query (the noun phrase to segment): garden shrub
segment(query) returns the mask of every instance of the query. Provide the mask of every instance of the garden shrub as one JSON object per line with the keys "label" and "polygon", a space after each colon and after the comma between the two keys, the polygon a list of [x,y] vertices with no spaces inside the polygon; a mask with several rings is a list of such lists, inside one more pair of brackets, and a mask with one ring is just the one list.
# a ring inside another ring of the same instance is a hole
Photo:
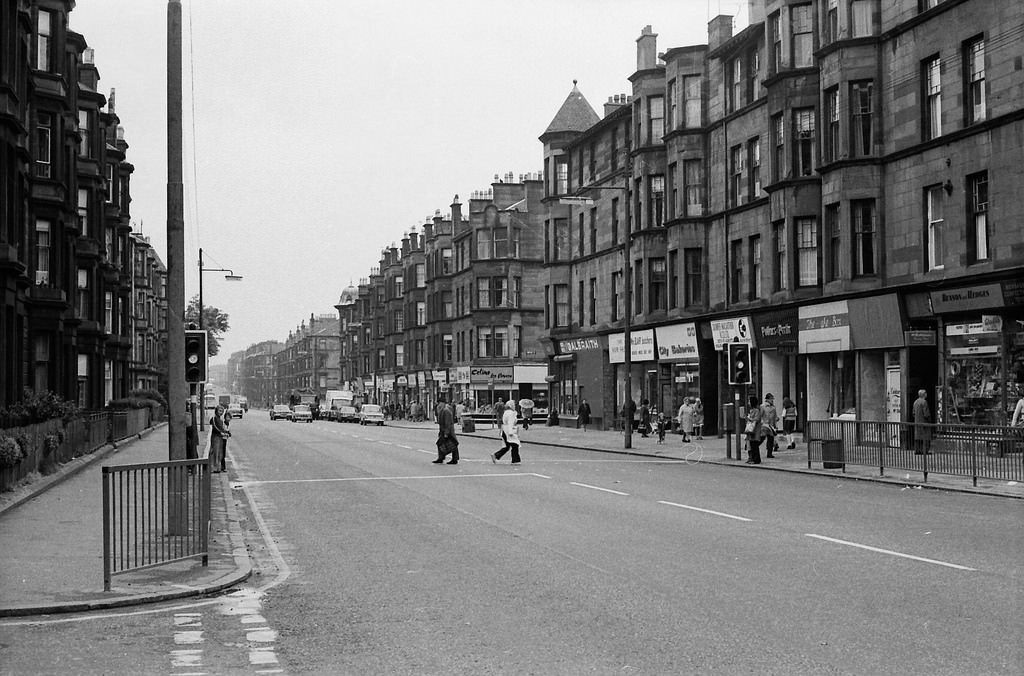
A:
{"label": "garden shrub", "polygon": [[17,442],[13,437],[7,436],[0,436],[0,467],[14,467],[23,459],[22,451]]}
{"label": "garden shrub", "polygon": [[44,391],[37,393],[27,387],[23,393],[22,400],[0,409],[0,427],[19,427],[43,422],[53,419],[61,419],[65,424],[78,414],[78,408],[76,404],[65,400],[60,396],[48,391]]}

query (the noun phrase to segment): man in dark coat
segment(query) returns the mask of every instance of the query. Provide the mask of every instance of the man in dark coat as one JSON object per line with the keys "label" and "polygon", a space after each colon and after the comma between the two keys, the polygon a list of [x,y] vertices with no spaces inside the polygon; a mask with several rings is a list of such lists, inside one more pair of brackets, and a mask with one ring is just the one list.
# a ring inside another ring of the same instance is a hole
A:
{"label": "man in dark coat", "polygon": [[647,399],[643,399],[641,402],[640,415],[640,428],[641,436],[646,438],[651,428],[650,424],[651,422],[651,416],[649,403]]}
{"label": "man in dark coat", "polygon": [[589,403],[583,398],[578,408],[578,413],[577,428],[582,426],[585,432],[591,421],[591,409]]}
{"label": "man in dark coat", "polygon": [[450,453],[452,457],[448,464],[458,464],[459,456],[458,441],[455,431],[454,416],[451,408],[446,401],[446,397],[439,397],[437,412],[438,432],[437,446],[438,450],[438,458],[432,462],[436,464],[441,464]]}

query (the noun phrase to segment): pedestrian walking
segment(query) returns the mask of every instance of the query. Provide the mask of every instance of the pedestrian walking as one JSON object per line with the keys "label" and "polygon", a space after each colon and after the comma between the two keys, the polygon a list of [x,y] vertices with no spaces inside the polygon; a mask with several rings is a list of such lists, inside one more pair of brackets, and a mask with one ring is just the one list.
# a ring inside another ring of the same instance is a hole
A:
{"label": "pedestrian walking", "polygon": [[694,408],[691,397],[685,397],[677,413],[677,423],[683,437],[682,442],[688,444],[691,440],[691,434],[693,433],[694,421]]}
{"label": "pedestrian walking", "polygon": [[516,464],[520,463],[520,447],[521,443],[518,433],[517,415],[514,402],[510,400],[506,405],[505,411],[502,416],[501,435],[504,445],[501,449],[490,456],[493,464],[503,457],[507,452],[511,451],[511,463]]}
{"label": "pedestrian walking", "polygon": [[693,426],[693,432],[698,440],[703,440],[704,411],[704,407],[700,397],[696,397],[694,403]]}
{"label": "pedestrian walking", "polygon": [[217,473],[226,471],[226,443],[231,434],[224,420],[224,414],[225,408],[221,405],[217,405],[215,409],[214,416],[210,419],[211,433],[211,441],[210,446],[211,450],[209,456],[213,471]]}
{"label": "pedestrian walking", "polygon": [[748,409],[746,415],[746,425],[744,430],[748,446],[748,459],[745,464],[761,464],[760,449],[760,445],[763,437],[762,412],[756,396],[750,396],[748,399]]}
{"label": "pedestrian walking", "polygon": [[630,430],[634,429],[634,420],[636,413],[636,405],[634,400],[631,398],[623,404],[622,411],[623,424],[625,430],[625,425],[628,425]]}
{"label": "pedestrian walking", "polygon": [[452,409],[447,403],[446,398],[442,395],[439,399],[437,412],[438,436],[436,443],[438,451],[438,458],[431,462],[435,464],[440,464],[444,462],[446,457],[452,455],[447,464],[458,464],[459,458],[459,442],[455,432],[454,417]]}
{"label": "pedestrian walking", "polygon": [[795,402],[789,397],[785,396],[782,403],[783,409],[783,433],[788,442],[787,449],[795,449],[795,432],[797,417],[797,410]]}
{"label": "pedestrian walking", "polygon": [[774,404],[774,396],[769,392],[765,397],[762,407],[762,425],[764,432],[764,437],[768,458],[774,458],[774,453],[778,448],[776,438],[778,434],[777,426],[779,418],[777,410]]}
{"label": "pedestrian walking", "polygon": [[641,436],[645,438],[647,437],[651,429],[651,415],[649,402],[646,398],[641,401],[640,416],[640,428]]}
{"label": "pedestrian walking", "polygon": [[[1024,428],[1024,391],[1022,391],[1018,400],[1011,418],[1011,427],[1018,428]],[[1018,383],[1020,380],[1020,376],[1018,376]]]}
{"label": "pedestrian walking", "polygon": [[497,428],[501,426],[505,408],[505,403],[502,398],[499,397],[495,403],[493,409],[494,419],[494,423]]}
{"label": "pedestrian walking", "polygon": [[589,404],[584,398],[578,407],[577,424],[578,429],[581,425],[585,432],[591,421],[591,409]]}
{"label": "pedestrian walking", "polygon": [[915,455],[919,455],[930,454],[930,444],[932,435],[931,424],[931,415],[927,400],[927,392],[924,388],[918,391],[918,397],[913,405],[912,412],[915,425],[914,429]]}
{"label": "pedestrian walking", "polygon": [[659,413],[656,423],[658,443],[660,444],[664,443],[666,432],[668,425],[668,421],[663,413]]}

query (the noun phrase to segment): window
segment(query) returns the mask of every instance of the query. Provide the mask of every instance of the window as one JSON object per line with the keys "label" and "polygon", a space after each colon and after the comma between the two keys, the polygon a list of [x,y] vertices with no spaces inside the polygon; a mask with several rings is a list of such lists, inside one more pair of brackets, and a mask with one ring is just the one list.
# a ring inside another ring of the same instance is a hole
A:
{"label": "window", "polygon": [[944,238],[943,189],[941,185],[937,185],[926,188],[927,216],[926,245],[928,270],[939,270],[944,268]]}
{"label": "window", "polygon": [[585,311],[586,307],[583,302],[584,296],[584,280],[580,279],[577,286],[577,296],[576,300],[577,312],[577,324],[580,328],[584,325],[585,317]]}
{"label": "window", "polygon": [[743,272],[746,265],[743,254],[743,240],[738,239],[731,242],[730,251],[731,291],[730,298],[731,302],[739,302],[744,291],[743,284]]}
{"label": "window", "polygon": [[77,192],[77,217],[79,230],[82,237],[87,237],[89,228],[88,217],[88,204],[89,190],[80,188]]}
{"label": "window", "polygon": [[34,383],[36,392],[43,392],[49,390],[49,373],[50,351],[50,343],[47,335],[37,335],[34,340]]}
{"label": "window", "polygon": [[683,126],[687,128],[696,128],[701,126],[702,118],[701,76],[696,75],[692,75],[683,77],[684,115]]}
{"label": "window", "polygon": [[553,286],[554,300],[554,327],[568,327],[570,322],[570,311],[569,286],[565,284],[557,284]]}
{"label": "window", "polygon": [[985,85],[986,78],[985,65],[985,44],[984,39],[980,38],[968,43],[964,48],[965,82],[966,89],[965,98],[967,124],[973,124],[986,119],[986,108]]}
{"label": "window", "polygon": [[925,108],[922,114],[923,132],[923,140],[929,140],[938,137],[941,133],[941,61],[939,57],[935,56],[923,62],[922,67],[925,85],[924,99],[925,103]]}
{"label": "window", "polygon": [[426,363],[425,356],[425,340],[419,339],[414,342],[414,365],[422,365]]}
{"label": "window", "polygon": [[839,159],[839,93],[838,86],[825,91],[826,116],[827,120],[827,129],[825,139],[825,156],[827,161],[835,161]]}
{"label": "window", "polygon": [[988,210],[988,184],[987,171],[976,174],[967,177],[968,196],[967,233],[968,258],[969,262],[976,262],[990,259],[987,216]]}
{"label": "window", "polygon": [[813,31],[811,4],[803,4],[790,6],[790,19],[792,39],[792,53],[791,64],[797,68],[813,66]]}
{"label": "window", "polygon": [[570,245],[570,235],[568,219],[562,218],[558,218],[553,220],[554,226],[554,250],[552,259],[556,261],[569,259],[571,250]]}
{"label": "window", "polygon": [[795,138],[794,162],[799,176],[810,176],[813,172],[815,149],[815,125],[814,110],[810,108],[793,110]]}
{"label": "window", "polygon": [[757,199],[761,194],[760,162],[759,139],[755,138],[749,141],[747,145],[747,163],[749,168],[748,175],[748,191],[750,200]]}
{"label": "window", "polygon": [[491,229],[486,228],[481,228],[476,231],[477,245],[477,259],[491,259],[493,256],[493,237]]}
{"label": "window", "polygon": [[35,283],[38,285],[49,285],[50,281],[51,243],[51,222],[44,220],[36,220],[36,260]]}
{"label": "window", "polygon": [[774,291],[781,291],[788,288],[787,248],[787,239],[785,221],[779,221],[772,225],[774,248],[773,273]]}
{"label": "window", "polygon": [[676,79],[668,81],[666,94],[668,99],[668,104],[666,112],[666,128],[670,131],[674,130],[678,122],[677,103]]}
{"label": "window", "polygon": [[405,367],[404,352],[404,345],[394,345],[395,355],[395,367]]}
{"label": "window", "polygon": [[757,96],[757,81],[760,71],[760,52],[759,48],[753,48],[746,56],[747,61],[746,82],[746,102],[749,104],[756,100]]}
{"label": "window", "polygon": [[750,297],[754,299],[760,298],[762,293],[761,266],[762,260],[761,239],[759,235],[751,237],[749,242],[750,248]]}
{"label": "window", "polygon": [[616,197],[611,200],[611,232],[612,244],[615,245],[619,243],[619,198]]}
{"label": "window", "polygon": [[377,369],[382,370],[386,368],[386,352],[384,348],[379,348],[377,356]]}
{"label": "window", "polygon": [[392,313],[392,332],[396,333],[404,330],[404,319],[402,310],[394,310]]}
{"label": "window", "polygon": [[589,283],[589,297],[588,301],[589,315],[589,324],[592,326],[596,324],[596,313],[597,291],[597,278],[590,278]]}
{"label": "window", "polygon": [[114,312],[113,293],[108,291],[104,295],[104,327],[107,333],[110,334],[116,333],[116,328],[114,325]]}
{"label": "window", "polygon": [[876,245],[875,202],[872,198],[851,201],[851,218],[853,227],[854,265],[854,276],[873,276],[876,272],[875,255]]}
{"label": "window", "polygon": [[665,258],[651,258],[648,265],[649,279],[649,311],[665,310],[667,306],[666,284],[667,280],[665,262]]}
{"label": "window", "polygon": [[668,289],[669,299],[668,297],[669,308],[674,309],[679,307],[679,281],[680,283],[678,264],[678,251],[674,250],[669,252],[668,266],[669,282]]}
{"label": "window", "polygon": [[493,345],[492,328],[487,326],[482,326],[477,328],[477,357],[491,357],[496,356],[493,351]]}
{"label": "window", "polygon": [[771,45],[770,63],[771,65],[771,74],[777,74],[783,69],[783,53],[782,42],[781,19],[780,12],[776,12],[769,16],[768,23],[768,32]]}
{"label": "window", "polygon": [[772,178],[773,182],[779,181],[785,176],[784,165],[784,122],[783,115],[779,114],[772,118],[772,146],[773,150],[772,165]]}
{"label": "window", "polygon": [[442,350],[441,359],[445,362],[451,362],[453,358],[453,334],[444,334],[442,337]]}
{"label": "window", "polygon": [[818,231],[816,219],[812,217],[802,217],[795,220],[797,243],[798,286],[802,287],[815,286],[819,285],[818,260]]}
{"label": "window", "polygon": [[731,62],[728,69],[729,77],[729,85],[728,90],[729,94],[728,101],[728,112],[734,111],[742,106],[742,91],[743,87],[742,70],[742,57],[736,57]]}
{"label": "window", "polygon": [[827,5],[824,36],[826,42],[832,42],[839,39],[838,6],[838,0],[827,0]]}
{"label": "window", "polygon": [[851,0],[850,5],[850,14],[853,37],[863,37],[873,35],[874,31],[872,16],[872,8],[873,0]]}
{"label": "window", "polygon": [[665,219],[665,180],[664,175],[651,175],[648,180],[649,198],[648,196],[649,207],[648,211],[649,227],[663,227]]}
{"label": "window", "polygon": [[592,182],[595,180],[597,163],[596,152],[596,145],[593,141],[589,144],[588,151],[588,182]]}
{"label": "window", "polygon": [[92,157],[89,118],[89,114],[87,110],[79,109],[78,114],[79,140],[79,145],[78,154],[83,157]]}
{"label": "window", "polygon": [[418,288],[422,288],[426,286],[426,271],[424,263],[417,263],[415,266],[415,286]]}
{"label": "window", "polygon": [[615,322],[624,315],[622,304],[623,300],[623,288],[622,290],[623,279],[621,271],[612,272],[611,279],[611,314],[610,321]]}
{"label": "window", "polygon": [[454,316],[453,296],[451,290],[446,290],[441,292],[442,313],[442,317],[448,319],[453,318]]}
{"label": "window", "polygon": [[91,319],[91,309],[89,285],[89,270],[80,267],[77,272],[76,298],[75,309],[77,318],[86,320]]}
{"label": "window", "polygon": [[522,326],[514,325],[509,328],[511,328],[511,352],[510,356],[514,358],[522,358]]}
{"label": "window", "polygon": [[840,279],[841,275],[841,230],[840,207],[838,203],[825,205],[825,228],[828,239],[827,264],[825,273],[827,281],[834,281]]}
{"label": "window", "polygon": [[685,215],[691,217],[702,216],[704,212],[703,207],[704,197],[703,174],[703,162],[699,159],[684,161],[684,183]]}
{"label": "window", "polygon": [[585,215],[581,209],[580,213],[578,215],[578,225],[577,248],[577,253],[579,257],[583,257],[585,254]]}
{"label": "window", "polygon": [[53,116],[46,112],[37,112],[35,166],[37,176],[43,178],[52,178],[52,132]]}
{"label": "window", "polygon": [[110,162],[107,165],[106,196],[106,203],[114,203],[114,196],[117,192],[115,168],[114,163]]}
{"label": "window", "polygon": [[422,301],[418,301],[416,304],[416,326],[422,326],[426,324],[426,303]]}
{"label": "window", "polygon": [[684,277],[685,281],[684,298],[684,304],[689,307],[701,305],[703,300],[703,285],[702,252],[701,248],[689,248],[684,250]]}
{"label": "window", "polygon": [[589,230],[590,250],[591,254],[596,253],[597,247],[597,209],[595,207],[590,209],[589,216]]}
{"label": "window", "polygon": [[648,98],[649,126],[649,133],[648,144],[656,144],[661,143],[664,135],[664,99],[660,96],[653,96]]}
{"label": "window", "polygon": [[736,145],[731,148],[730,153],[730,173],[731,179],[730,184],[729,201],[732,206],[737,206],[742,203],[740,198],[743,194],[743,149],[741,145]]}
{"label": "window", "polygon": [[610,147],[609,151],[611,171],[615,171],[619,168],[618,145],[618,126],[611,128]]}
{"label": "window", "polygon": [[851,148],[853,156],[870,156],[873,152],[872,122],[873,116],[873,81],[851,82],[850,91],[851,125]]}
{"label": "window", "polygon": [[52,32],[53,28],[53,12],[41,9],[38,12],[36,24],[36,34],[37,44],[35,64],[36,69],[43,71],[51,71],[53,62],[52,55],[53,36]]}
{"label": "window", "polygon": [[568,184],[569,169],[567,160],[563,158],[555,158],[556,174],[555,193],[560,195],[569,193]]}
{"label": "window", "polygon": [[668,174],[669,196],[667,203],[667,218],[671,220],[675,219],[678,213],[678,187],[677,164],[672,162],[668,168]]}
{"label": "window", "polygon": [[511,308],[519,308],[520,306],[522,295],[522,278],[519,276],[512,276],[512,285],[511,296],[509,302]]}
{"label": "window", "polygon": [[451,274],[453,270],[452,261],[452,248],[443,248],[441,252],[442,269],[441,271],[443,275]]}

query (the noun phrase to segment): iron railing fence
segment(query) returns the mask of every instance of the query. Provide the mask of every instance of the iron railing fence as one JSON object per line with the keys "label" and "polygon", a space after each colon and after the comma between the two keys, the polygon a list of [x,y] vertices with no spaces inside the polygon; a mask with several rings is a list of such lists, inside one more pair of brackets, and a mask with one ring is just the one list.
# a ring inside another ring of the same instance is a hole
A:
{"label": "iron railing fence", "polygon": [[979,479],[1003,481],[1024,481],[1024,434],[1021,429],[1005,426],[975,426],[959,424],[940,424],[920,425],[913,423],[846,420],[831,419],[807,422],[808,469],[817,461],[827,469],[845,469],[846,464],[878,467],[880,475],[892,470],[921,472],[926,483],[930,473],[970,477],[975,487]]}
{"label": "iron railing fence", "polygon": [[103,551],[104,590],[109,591],[113,575],[201,556],[203,567],[208,564],[211,480],[208,458],[102,467]]}

